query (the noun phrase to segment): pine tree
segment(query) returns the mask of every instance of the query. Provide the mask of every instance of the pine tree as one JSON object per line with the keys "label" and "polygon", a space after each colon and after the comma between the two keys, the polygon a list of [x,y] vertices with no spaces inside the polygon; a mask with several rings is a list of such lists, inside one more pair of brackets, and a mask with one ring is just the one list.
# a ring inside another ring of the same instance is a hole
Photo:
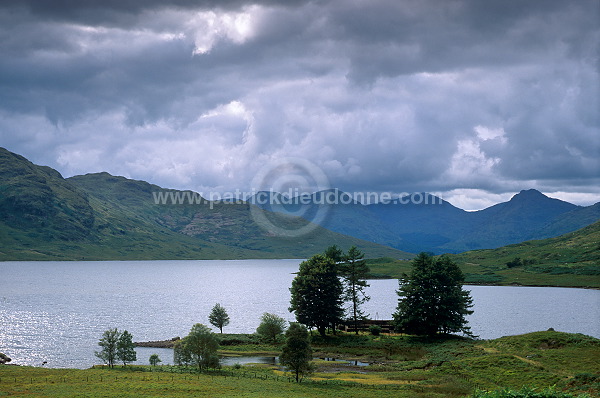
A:
{"label": "pine tree", "polygon": [[469,293],[461,288],[465,278],[458,266],[447,255],[436,259],[425,253],[420,253],[412,262],[413,269],[410,275],[404,281],[400,281],[400,286],[398,291],[399,299],[397,310],[393,315],[396,328],[400,332],[419,335],[433,336],[439,333],[450,333],[461,332],[471,335],[465,316],[471,314],[472,300]]}
{"label": "pine tree", "polygon": [[342,285],[337,276],[336,264],[333,260],[318,253],[300,264],[299,272],[293,281],[290,289],[291,295],[290,312],[294,312],[298,322],[310,327],[316,327],[319,333],[324,337],[326,328],[333,327],[341,321],[343,315],[342,300]]}
{"label": "pine tree", "polygon": [[369,285],[366,281],[370,270],[364,259],[364,255],[356,246],[352,246],[349,250],[347,254],[342,257],[342,263],[338,265],[339,273],[342,279],[344,288],[343,299],[351,303],[350,313],[350,317],[354,323],[355,333],[358,334],[358,323],[360,319],[364,319],[365,315],[360,306],[371,299],[365,294],[365,290]]}

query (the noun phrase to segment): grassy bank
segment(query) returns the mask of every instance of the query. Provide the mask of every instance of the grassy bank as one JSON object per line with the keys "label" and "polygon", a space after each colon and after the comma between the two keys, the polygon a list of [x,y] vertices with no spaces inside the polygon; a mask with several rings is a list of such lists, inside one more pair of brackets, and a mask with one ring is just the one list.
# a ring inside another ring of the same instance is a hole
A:
{"label": "grassy bank", "polygon": [[[465,284],[506,286],[510,285],[570,287],[600,289],[600,265],[588,265],[583,271],[579,268],[571,267],[564,265],[560,267],[554,264],[538,263],[534,265],[522,266],[510,268],[506,265],[507,259],[514,259],[513,254],[494,260],[478,260],[470,254],[451,256],[458,264],[465,276]],[[393,259],[384,257],[367,261],[370,268],[372,278],[401,278],[403,274],[409,274],[412,269],[410,261]]]}
{"label": "grassy bank", "polygon": [[[600,340],[582,335],[547,331],[486,341],[461,338],[439,339],[426,339],[409,336],[390,336],[344,335],[322,338],[314,337],[313,342],[316,357],[352,359],[372,363],[368,366],[357,366],[352,362],[315,359],[316,373],[300,384],[293,383],[281,369],[266,365],[248,365],[224,368],[210,373],[198,373],[192,368],[181,368],[173,366],[132,366],[109,369],[98,367],[84,370],[35,368],[14,366],[0,366],[0,396],[39,397],[87,396],[102,397],[182,397],[186,396],[303,397],[467,397],[477,390],[519,389],[524,386],[539,388],[554,386],[557,390],[572,394],[586,393],[597,397],[600,389]],[[279,351],[278,345],[256,345],[245,343],[223,347],[231,354],[244,354]]]}

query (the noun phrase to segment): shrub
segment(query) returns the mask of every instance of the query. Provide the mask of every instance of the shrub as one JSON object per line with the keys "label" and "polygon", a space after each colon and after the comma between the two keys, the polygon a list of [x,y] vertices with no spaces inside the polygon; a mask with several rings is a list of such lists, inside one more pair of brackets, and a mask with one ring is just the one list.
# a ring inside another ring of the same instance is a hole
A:
{"label": "shrub", "polygon": [[382,330],[381,326],[377,325],[371,325],[369,328],[369,332],[374,336],[378,336],[380,335]]}

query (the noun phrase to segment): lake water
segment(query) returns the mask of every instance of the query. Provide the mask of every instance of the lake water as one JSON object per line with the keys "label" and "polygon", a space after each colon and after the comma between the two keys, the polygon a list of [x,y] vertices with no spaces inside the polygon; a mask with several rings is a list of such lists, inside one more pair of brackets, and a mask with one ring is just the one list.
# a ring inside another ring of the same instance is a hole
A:
{"label": "lake water", "polygon": [[[205,260],[199,261],[50,262],[0,262],[0,350],[12,358],[14,363],[40,366],[46,360],[47,366],[86,368],[99,362],[93,353],[104,330],[114,327],[131,332],[135,341],[160,340],[187,335],[192,325],[199,322],[209,325],[208,314],[217,301],[227,309],[231,322],[223,331],[231,333],[250,333],[255,331],[262,313],[271,312],[293,321],[293,316],[287,311],[290,295],[288,289],[301,260]],[[486,339],[553,328],[559,331],[582,333],[600,338],[600,291],[558,288],[467,286],[474,299],[474,314],[468,318],[473,332]],[[364,307],[373,319],[390,319],[397,303],[397,280],[373,280],[367,293],[373,298]],[[147,356],[156,351],[165,364],[172,361],[170,350],[138,348],[140,363],[147,363]]]}

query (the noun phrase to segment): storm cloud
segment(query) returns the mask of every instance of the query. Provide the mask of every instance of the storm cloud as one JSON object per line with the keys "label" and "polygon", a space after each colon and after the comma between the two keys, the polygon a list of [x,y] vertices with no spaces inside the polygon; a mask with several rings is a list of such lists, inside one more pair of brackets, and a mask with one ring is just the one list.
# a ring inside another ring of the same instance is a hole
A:
{"label": "storm cloud", "polygon": [[53,166],[66,176],[99,171],[145,180],[168,187],[206,191],[250,190],[253,177],[269,162],[289,157],[309,159],[327,175],[331,185],[346,191],[427,191],[441,194],[459,207],[479,208],[504,200],[522,189],[532,188],[582,205],[600,201],[600,60],[600,1],[592,1],[354,1],[91,1],[29,1],[4,1],[0,6],[0,145],[37,163]]}

